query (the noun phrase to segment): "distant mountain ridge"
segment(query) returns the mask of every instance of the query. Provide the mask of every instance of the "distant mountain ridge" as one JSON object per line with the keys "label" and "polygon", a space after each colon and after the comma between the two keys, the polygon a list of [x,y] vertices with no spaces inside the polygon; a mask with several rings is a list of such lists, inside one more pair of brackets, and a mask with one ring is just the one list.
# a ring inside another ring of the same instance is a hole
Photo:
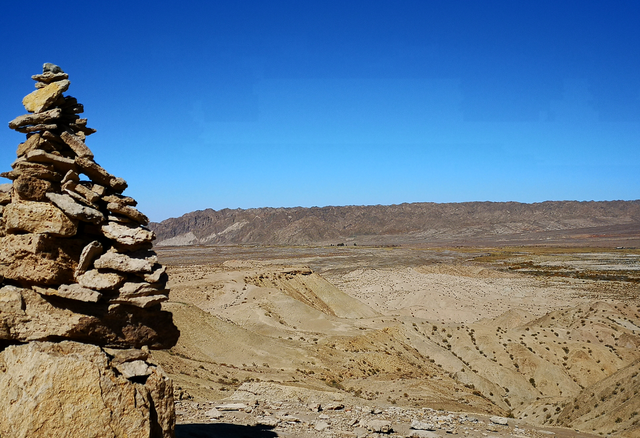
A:
{"label": "distant mountain ridge", "polygon": [[549,201],[532,204],[513,202],[415,203],[394,205],[273,208],[206,210],[197,211],[149,225],[157,235],[156,245],[162,246],[248,244],[282,245],[329,244],[426,244],[447,245],[517,243],[527,244],[544,243],[587,243],[601,241],[640,243],[640,200],[627,201]]}

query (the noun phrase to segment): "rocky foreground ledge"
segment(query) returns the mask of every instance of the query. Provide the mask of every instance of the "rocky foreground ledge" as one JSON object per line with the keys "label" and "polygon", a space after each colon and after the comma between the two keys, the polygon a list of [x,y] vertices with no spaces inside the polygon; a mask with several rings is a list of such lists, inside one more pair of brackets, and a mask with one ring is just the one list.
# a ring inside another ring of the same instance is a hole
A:
{"label": "rocky foreground ledge", "polygon": [[[357,438],[442,438],[446,437],[491,438],[547,438],[555,436],[565,438],[591,438],[595,435],[577,432],[570,429],[533,427],[521,421],[502,417],[443,411],[426,408],[413,408],[392,406],[380,407],[354,404],[347,401],[334,400],[318,395],[319,391],[306,391],[301,388],[284,389],[279,385],[267,383],[243,383],[234,395],[224,400],[198,402],[190,400],[176,400],[176,411],[178,422],[177,433],[180,438],[245,436],[250,437],[317,438],[322,437]],[[276,393],[279,397],[269,397],[269,393]],[[289,397],[283,397],[283,391],[288,393]]]}
{"label": "rocky foreground ledge", "polygon": [[67,75],[57,66],[48,63],[43,65],[43,74],[33,75],[36,89],[22,100],[27,113],[9,122],[9,127],[26,135],[26,140],[18,146],[16,159],[11,170],[0,174],[13,182],[0,185],[0,395],[0,437],[115,437],[164,438],[173,437],[175,421],[172,382],[149,356],[149,349],[171,348],[180,336],[170,313],[162,310],[160,304],[168,298],[167,275],[151,246],[156,235],[147,228],[148,218],[137,209],[135,200],[122,194],[127,187],[126,181],[109,173],[94,160],[94,155],[85,143],[87,137],[95,132],[79,114],[85,109],[74,97],[62,95],[71,86]]}

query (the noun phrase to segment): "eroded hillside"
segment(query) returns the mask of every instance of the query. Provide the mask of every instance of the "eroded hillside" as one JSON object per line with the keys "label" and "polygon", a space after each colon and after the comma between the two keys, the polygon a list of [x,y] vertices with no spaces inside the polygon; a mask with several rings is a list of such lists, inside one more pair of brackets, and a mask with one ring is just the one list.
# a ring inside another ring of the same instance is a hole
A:
{"label": "eroded hillside", "polygon": [[549,201],[530,204],[511,202],[419,203],[395,205],[275,208],[205,210],[188,213],[178,218],[172,218],[150,225],[158,237],[157,245],[168,246],[237,244],[286,245],[315,244],[379,245],[383,244],[470,245],[494,245],[506,242],[587,246],[640,246],[640,201],[604,201],[600,202]]}
{"label": "eroded hillside", "polygon": [[[270,260],[257,250],[253,255],[244,248],[234,254],[239,258],[202,264],[180,264],[176,252],[165,252],[165,263],[170,265],[172,302],[167,305],[181,331],[180,342],[169,352],[157,356],[186,397],[204,401],[250,393],[254,399],[293,389],[310,403],[338,401],[356,406],[367,404],[511,416],[536,427],[569,427],[587,432],[632,437],[640,431],[640,375],[640,302],[635,274],[640,268],[638,253],[623,250],[611,253],[533,250],[410,252],[405,249],[346,249],[336,252],[307,252],[288,259],[280,253]],[[574,274],[591,272],[599,266],[610,277],[606,280],[580,275],[556,275],[558,268]]]}

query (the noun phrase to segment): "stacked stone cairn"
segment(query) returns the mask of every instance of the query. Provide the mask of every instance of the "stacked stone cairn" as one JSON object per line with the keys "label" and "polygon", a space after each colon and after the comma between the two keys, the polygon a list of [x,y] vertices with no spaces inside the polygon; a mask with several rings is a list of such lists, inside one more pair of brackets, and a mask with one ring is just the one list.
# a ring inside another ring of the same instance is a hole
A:
{"label": "stacked stone cairn", "polygon": [[18,146],[16,159],[11,170],[0,175],[13,183],[0,184],[0,395],[0,436],[173,437],[175,421],[172,383],[150,357],[149,349],[168,348],[176,344],[179,334],[170,313],[162,310],[160,303],[168,299],[167,276],[152,248],[154,233],[147,228],[148,218],[135,208],[136,200],[122,194],[127,187],[125,180],[112,175],[99,165],[84,140],[95,132],[80,115],[84,108],[74,97],[62,95],[69,87],[68,75],[57,66],[45,63],[42,74],[35,75],[36,89],[22,100],[28,114],[17,117],[8,124],[10,128],[26,135],[26,140]]}

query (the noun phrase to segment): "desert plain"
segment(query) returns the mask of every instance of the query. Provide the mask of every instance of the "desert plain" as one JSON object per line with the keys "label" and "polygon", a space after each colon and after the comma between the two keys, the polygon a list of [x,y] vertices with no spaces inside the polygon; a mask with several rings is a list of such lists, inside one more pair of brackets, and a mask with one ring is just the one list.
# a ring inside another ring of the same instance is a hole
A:
{"label": "desert plain", "polygon": [[343,246],[260,246],[252,245],[157,247],[161,263],[168,267],[170,300],[162,306],[171,312],[182,335],[173,349],[154,352],[154,358],[174,380],[176,389],[177,437],[346,437],[391,436],[543,437],[640,436],[640,299],[640,250],[634,248],[533,246],[485,247],[358,246],[349,243]]}

